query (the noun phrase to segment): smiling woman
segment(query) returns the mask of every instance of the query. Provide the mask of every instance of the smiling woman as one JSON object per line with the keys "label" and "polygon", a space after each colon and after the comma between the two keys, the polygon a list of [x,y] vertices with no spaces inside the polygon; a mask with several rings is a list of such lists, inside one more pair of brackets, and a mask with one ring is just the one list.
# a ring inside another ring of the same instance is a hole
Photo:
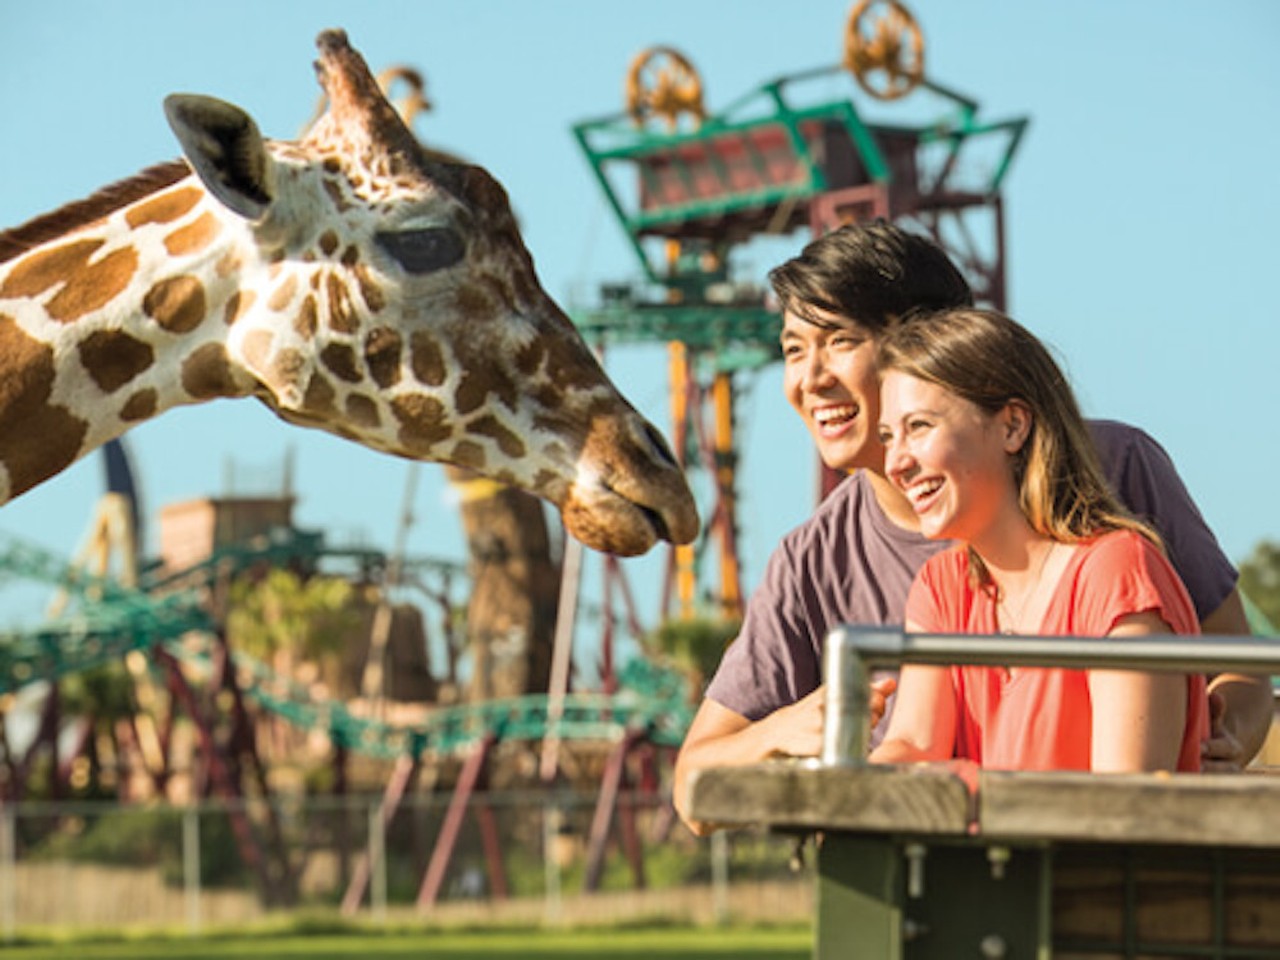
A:
{"label": "smiling woman", "polygon": [[[999,313],[968,309],[914,317],[888,330],[880,342],[878,364],[884,373],[880,428],[887,477],[908,499],[926,537],[959,542],[923,565],[907,599],[906,629],[929,633],[1131,636],[1200,632],[1193,604],[1152,530],[1126,512],[1110,491],[1070,388],[1045,347],[1023,327]],[[877,763],[965,757],[997,769],[1126,771],[1200,768],[1200,743],[1209,733],[1204,677],[1126,671],[910,666],[901,672],[898,701],[884,741],[870,756]]]}

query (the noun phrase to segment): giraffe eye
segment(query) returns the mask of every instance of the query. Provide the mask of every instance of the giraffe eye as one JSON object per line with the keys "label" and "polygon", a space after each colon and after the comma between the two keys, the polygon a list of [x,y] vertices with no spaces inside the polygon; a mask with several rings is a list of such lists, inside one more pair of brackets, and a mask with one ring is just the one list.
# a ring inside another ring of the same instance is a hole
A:
{"label": "giraffe eye", "polygon": [[377,242],[410,273],[425,274],[454,265],[463,258],[465,251],[463,240],[454,230],[442,227],[411,230],[399,232],[383,232],[376,235]]}

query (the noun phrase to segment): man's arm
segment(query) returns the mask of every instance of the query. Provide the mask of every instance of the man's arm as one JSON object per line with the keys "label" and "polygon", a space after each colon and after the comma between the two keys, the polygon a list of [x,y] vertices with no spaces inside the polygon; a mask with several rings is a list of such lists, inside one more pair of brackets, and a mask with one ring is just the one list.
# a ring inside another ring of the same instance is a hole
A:
{"label": "man's arm", "polygon": [[[1168,555],[1191,595],[1206,635],[1238,635],[1251,633],[1236,584],[1236,572],[1205,521],[1167,452],[1149,434],[1128,425],[1093,421],[1090,425],[1110,482],[1125,504],[1136,514],[1153,522],[1165,542]],[[1212,732],[1202,753],[1203,770],[1225,772],[1241,770],[1256,755],[1268,733],[1273,709],[1269,678],[1223,673],[1210,679]]]}
{"label": "man's arm", "polygon": [[796,703],[781,708],[758,721],[754,722],[710,699],[704,699],[690,727],[676,760],[674,775],[673,800],[677,812],[689,828],[699,836],[709,834],[717,825],[691,819],[688,808],[688,780],[694,771],[716,766],[744,765],[779,756],[816,756],[821,750],[825,689],[821,687]]}
{"label": "man's arm", "polygon": [[[1202,748],[1202,765],[1204,770],[1215,772],[1234,772],[1243,769],[1260,750],[1270,730],[1274,709],[1270,677],[1223,672],[1211,678],[1208,688],[1210,696],[1212,728],[1211,737]],[[1251,632],[1238,589],[1233,589],[1221,605],[1201,622],[1201,629],[1205,635],[1247,635]]]}
{"label": "man's arm", "polygon": [[[796,703],[783,707],[755,722],[710,699],[704,699],[691,725],[676,759],[673,788],[673,803],[679,816],[695,834],[701,836],[712,832],[717,825],[691,819],[688,807],[688,786],[691,773],[710,767],[744,765],[780,757],[816,757],[822,752],[825,687],[820,687]],[[896,678],[884,678],[871,683],[871,725],[878,724],[885,711],[886,699],[896,689]]]}

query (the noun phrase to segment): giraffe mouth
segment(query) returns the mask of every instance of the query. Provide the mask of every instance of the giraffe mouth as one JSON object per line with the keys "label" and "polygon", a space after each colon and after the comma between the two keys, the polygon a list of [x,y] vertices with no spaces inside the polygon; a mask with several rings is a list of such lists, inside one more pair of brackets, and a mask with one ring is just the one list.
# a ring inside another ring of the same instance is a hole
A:
{"label": "giraffe mouth", "polygon": [[[640,514],[652,528],[658,540],[672,542],[672,535],[665,518],[653,508],[632,502]],[[619,496],[623,496],[613,489],[613,492]]]}
{"label": "giraffe mouth", "polygon": [[[622,556],[642,555],[661,540],[676,544],[692,542],[697,533],[699,524],[692,496],[683,484],[673,479],[659,486],[661,491],[647,490],[642,500],[637,491],[618,489],[625,484],[574,485],[561,507],[561,514],[567,531],[589,547]],[[655,492],[665,493],[672,501],[670,506],[652,506]],[[673,477],[681,476],[673,471]]]}

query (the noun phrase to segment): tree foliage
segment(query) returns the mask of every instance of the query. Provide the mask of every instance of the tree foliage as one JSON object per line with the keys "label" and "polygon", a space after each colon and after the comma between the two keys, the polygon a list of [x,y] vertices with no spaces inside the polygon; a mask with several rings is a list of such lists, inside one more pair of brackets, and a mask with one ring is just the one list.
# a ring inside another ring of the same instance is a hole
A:
{"label": "tree foliage", "polygon": [[315,576],[304,579],[289,569],[273,568],[261,579],[242,578],[232,585],[227,622],[228,636],[233,646],[261,659],[269,660],[280,652],[306,661],[340,649],[346,639],[361,626],[362,613],[351,584],[338,578]]}
{"label": "tree foliage", "polygon": [[716,618],[700,617],[686,620],[667,619],[648,635],[645,646],[689,677],[693,688],[699,696],[706,682],[714,672],[728,644],[737,634],[740,627],[740,621]]}
{"label": "tree foliage", "polygon": [[1270,621],[1272,633],[1280,624],[1280,543],[1265,540],[1258,543],[1251,554],[1240,566],[1240,588],[1245,597]]}

